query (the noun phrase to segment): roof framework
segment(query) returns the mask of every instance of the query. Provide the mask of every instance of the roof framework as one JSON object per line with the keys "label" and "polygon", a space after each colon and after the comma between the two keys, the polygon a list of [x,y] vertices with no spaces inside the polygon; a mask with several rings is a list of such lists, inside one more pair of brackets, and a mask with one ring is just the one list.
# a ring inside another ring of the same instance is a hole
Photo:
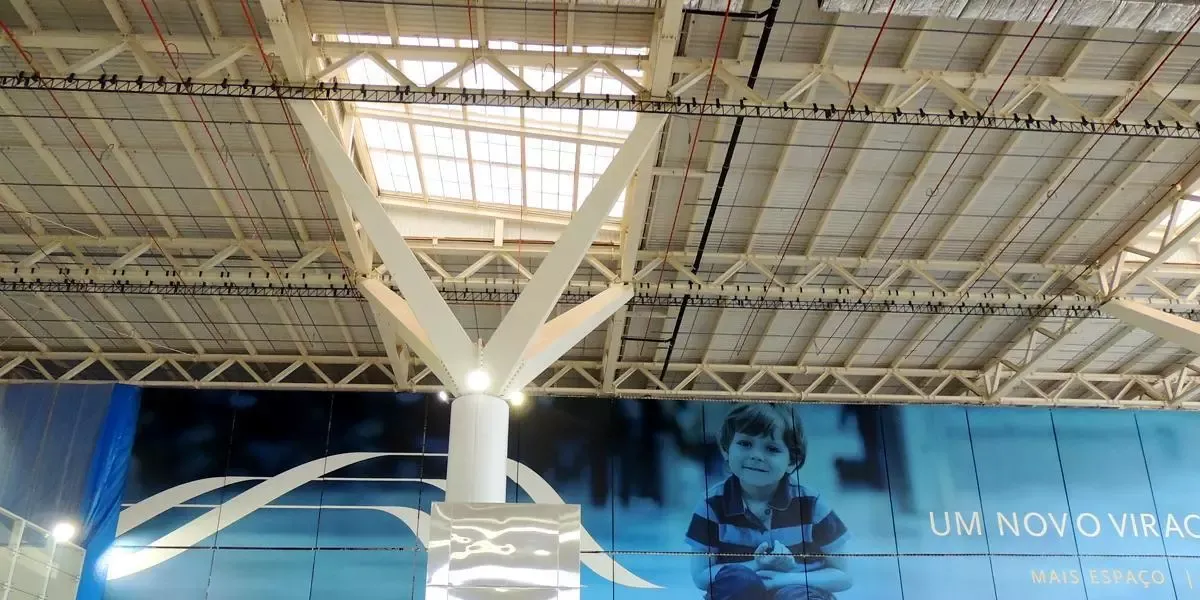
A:
{"label": "roof framework", "polygon": [[[580,395],[1199,408],[1200,374],[1193,333],[1163,314],[1192,318],[1200,309],[1200,221],[1191,194],[1197,187],[1200,42],[1181,34],[891,17],[823,13],[811,2],[782,1],[755,69],[765,19],[689,13],[683,2],[484,3],[443,6],[330,1],[206,0],[179,6],[127,0],[49,4],[0,0],[0,266],[0,380],[128,381],[149,385],[434,390],[443,374],[381,325],[360,284],[367,275],[412,297],[376,254],[382,255],[306,132],[282,89],[339,85],[316,105],[385,217],[393,222],[470,340],[488,341],[639,120],[667,113],[616,208],[602,223],[549,316],[565,314],[616,286],[631,298],[530,381],[528,392]],[[359,102],[365,80],[377,103]]]}

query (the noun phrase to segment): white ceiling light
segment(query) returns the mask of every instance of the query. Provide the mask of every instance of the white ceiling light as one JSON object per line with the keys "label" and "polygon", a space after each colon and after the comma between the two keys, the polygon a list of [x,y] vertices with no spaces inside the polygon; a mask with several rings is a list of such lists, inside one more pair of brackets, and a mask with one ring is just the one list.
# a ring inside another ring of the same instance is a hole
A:
{"label": "white ceiling light", "polygon": [[443,402],[448,402],[449,398],[448,393],[444,390],[440,390],[437,394],[438,399]]}
{"label": "white ceiling light", "polygon": [[519,406],[524,403],[525,399],[524,393],[520,391],[512,391],[508,396],[509,403],[513,406]]}
{"label": "white ceiling light", "polygon": [[62,543],[71,541],[75,536],[77,532],[76,527],[72,524],[64,521],[58,523],[52,528],[51,533],[52,536],[57,542]]}
{"label": "white ceiling light", "polygon": [[491,383],[490,378],[487,372],[481,369],[477,369],[468,373],[466,379],[466,385],[469,390],[475,392],[482,392],[487,390]]}

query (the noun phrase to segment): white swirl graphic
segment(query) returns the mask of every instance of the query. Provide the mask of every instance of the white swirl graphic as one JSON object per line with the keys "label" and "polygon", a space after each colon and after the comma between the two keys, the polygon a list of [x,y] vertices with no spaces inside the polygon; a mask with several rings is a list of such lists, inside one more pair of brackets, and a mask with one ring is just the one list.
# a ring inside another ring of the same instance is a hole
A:
{"label": "white swirl graphic", "polygon": [[[212,535],[310,481],[317,480],[336,470],[371,459],[387,456],[446,456],[442,454],[354,452],[334,455],[304,463],[269,478],[245,477],[218,477],[195,480],[160,492],[122,510],[117,529],[118,536],[189,500],[231,484],[260,479],[259,483],[136,551],[125,553],[108,567],[107,578],[111,580],[138,573],[175,557]],[[603,548],[585,528],[581,533],[582,564],[603,578],[623,586],[647,589],[661,588],[637,576],[605,554]],[[541,476],[526,466],[510,459],[508,463],[508,475],[534,502],[542,504],[564,504],[563,498]],[[429,515],[413,507],[348,507],[386,512],[403,522],[426,547],[429,543]],[[444,490],[445,481],[425,479],[421,481]]]}

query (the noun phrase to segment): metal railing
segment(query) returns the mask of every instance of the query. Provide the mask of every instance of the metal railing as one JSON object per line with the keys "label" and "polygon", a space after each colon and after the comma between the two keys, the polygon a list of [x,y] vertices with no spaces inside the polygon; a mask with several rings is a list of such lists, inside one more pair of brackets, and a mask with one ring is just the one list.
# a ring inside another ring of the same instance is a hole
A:
{"label": "metal railing", "polygon": [[0,600],[74,600],[83,566],[85,551],[74,543],[57,541],[50,532],[0,507],[0,589]]}

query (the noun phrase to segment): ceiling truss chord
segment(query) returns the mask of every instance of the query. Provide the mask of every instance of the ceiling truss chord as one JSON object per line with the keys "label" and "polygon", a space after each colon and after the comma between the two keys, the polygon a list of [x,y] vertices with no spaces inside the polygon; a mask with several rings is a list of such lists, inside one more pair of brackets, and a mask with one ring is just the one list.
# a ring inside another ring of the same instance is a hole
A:
{"label": "ceiling truss chord", "polygon": [[[1200,410],[1194,399],[1176,403],[1147,393],[1129,393],[1135,389],[1161,389],[1178,381],[1159,375],[1046,372],[1030,372],[1027,380],[1039,389],[1049,389],[1069,380],[1084,384],[1076,392],[1055,397],[1026,387],[1014,388],[1009,395],[988,398],[981,389],[962,383],[983,379],[981,371],[903,368],[674,363],[668,367],[665,381],[653,377],[664,365],[648,362],[620,362],[615,392],[623,397],[728,399],[852,403],[931,403],[987,405],[1110,407]],[[13,369],[0,374],[0,382],[62,381],[69,373],[75,382],[100,383],[124,382],[163,387],[276,389],[282,390],[411,391],[434,393],[443,387],[426,379],[426,367],[414,358],[408,379],[392,379],[388,356],[363,357],[310,355],[134,353],[122,352],[105,353],[105,361],[127,364],[130,374],[96,366],[96,355],[89,352],[17,352],[0,349],[0,365],[18,358],[31,364],[54,361],[68,370],[59,376],[44,369],[37,371]],[[599,377],[602,361],[559,361],[555,362],[526,388],[527,393],[542,395],[589,396],[604,395]],[[751,387],[737,387],[727,383],[748,373],[757,383]],[[1182,379],[1185,391],[1200,383],[1199,376],[1191,372]],[[826,391],[819,391],[820,381],[844,384]]]}

